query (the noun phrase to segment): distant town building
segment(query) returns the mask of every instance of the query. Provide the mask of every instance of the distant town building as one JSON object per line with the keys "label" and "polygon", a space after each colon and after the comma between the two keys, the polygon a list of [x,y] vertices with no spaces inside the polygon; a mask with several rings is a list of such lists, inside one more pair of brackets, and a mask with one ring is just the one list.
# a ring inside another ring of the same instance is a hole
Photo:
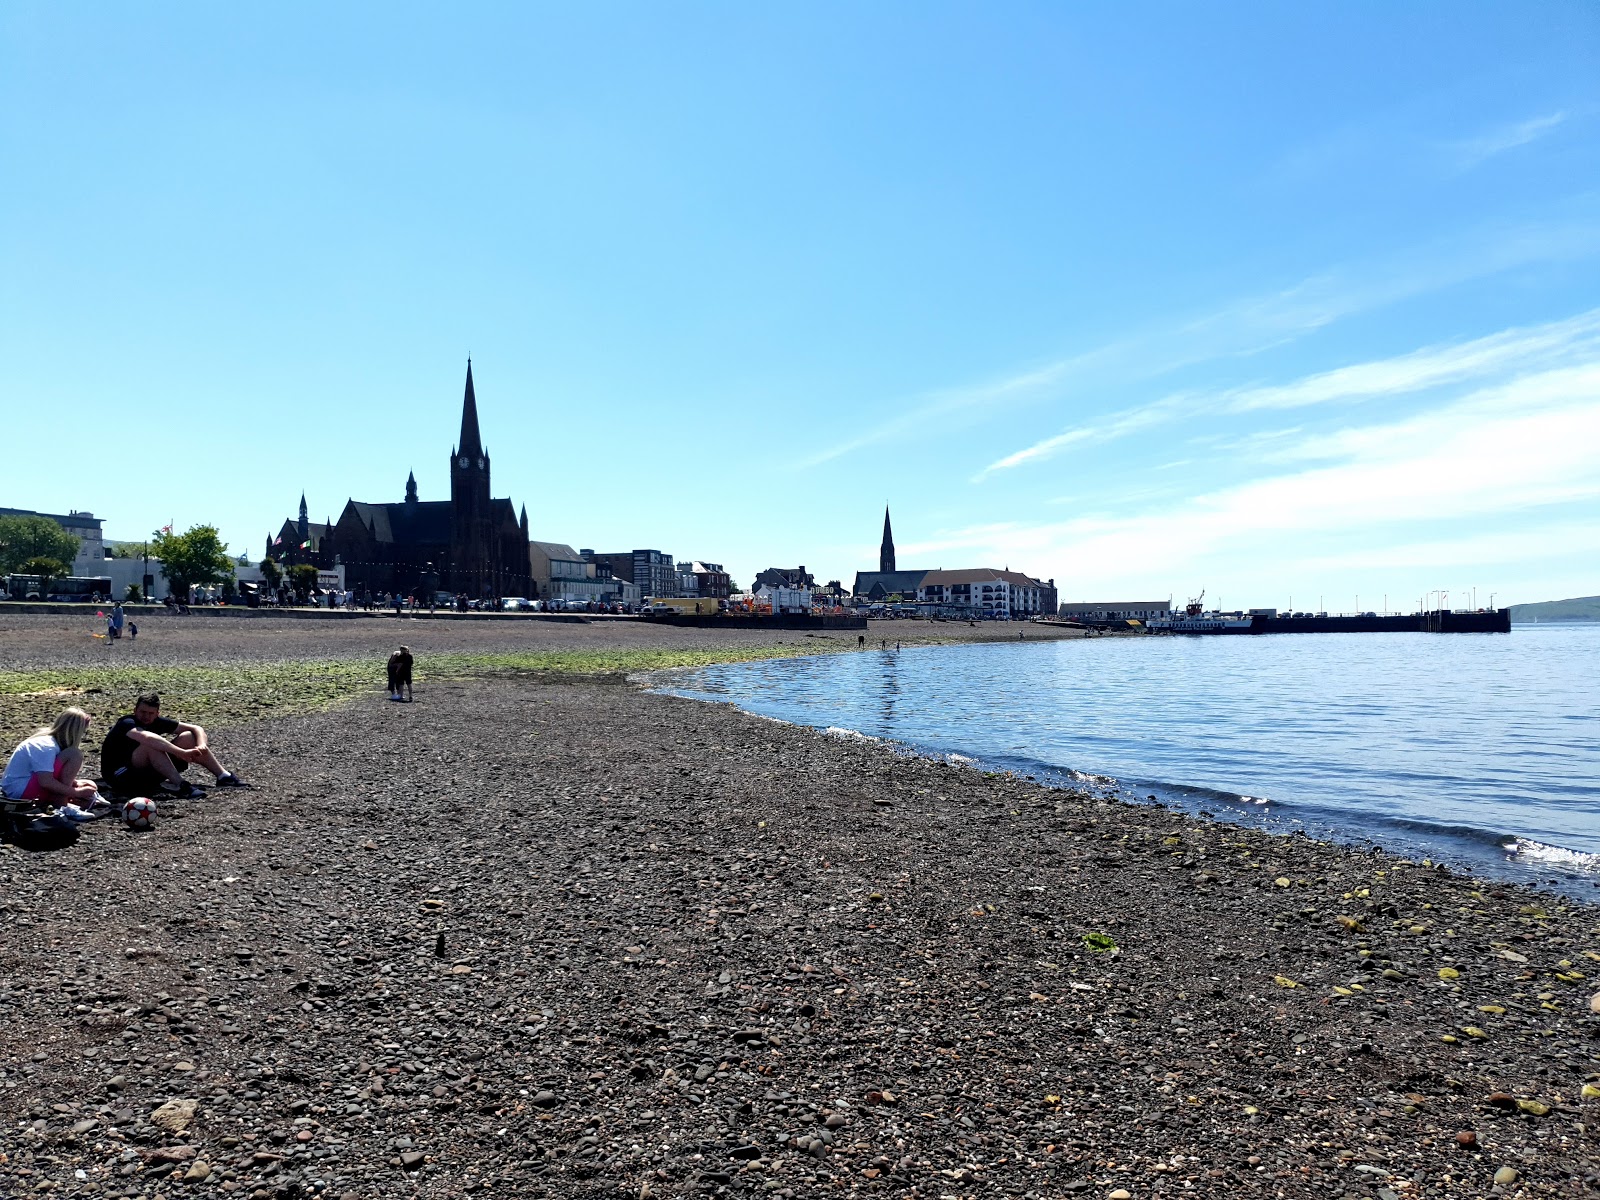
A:
{"label": "distant town building", "polygon": [[691,565],[691,572],[696,582],[696,595],[703,598],[728,599],[731,592],[731,577],[722,565],[695,560]]}
{"label": "distant town building", "polygon": [[592,560],[590,551],[578,551],[565,544],[533,540],[529,545],[536,599],[634,604],[642,599],[637,586],[630,581],[617,578],[608,567],[601,567]]}
{"label": "distant town building", "polygon": [[973,568],[948,571],[938,570],[925,573],[917,592],[917,601],[931,607],[934,615],[973,619],[1029,619],[1052,611],[1044,606],[1047,592],[1053,592],[1053,581],[1048,585],[1019,572],[987,568]]}
{"label": "distant town building", "polygon": [[767,568],[756,575],[751,590],[758,592],[764,587],[769,588],[812,589],[815,585],[814,577],[801,565],[796,568]]}
{"label": "distant town building", "polygon": [[813,603],[814,592],[811,588],[762,585],[755,592],[757,599],[770,603],[773,614],[798,613],[810,613]]}
{"label": "distant town building", "polygon": [[0,516],[41,517],[55,522],[64,530],[79,539],[79,547],[72,564],[74,574],[84,574],[78,567],[94,567],[94,574],[99,574],[101,565],[107,556],[103,538],[103,520],[86,511],[74,510],[65,515],[13,508],[0,507]]}
{"label": "distant town building", "polygon": [[1026,619],[1055,612],[1059,600],[1054,579],[1042,581],[1009,569],[971,568],[952,570],[898,570],[889,511],[886,505],[878,572],[856,572],[852,593],[856,603],[878,604],[887,603],[914,604],[929,615],[997,619]]}
{"label": "distant town building", "polygon": [[1063,618],[1093,622],[1109,622],[1131,620],[1145,620],[1170,615],[1171,600],[1155,601],[1101,602],[1072,602],[1058,604],[1057,615]]}
{"label": "distant town building", "polygon": [[618,578],[635,584],[639,587],[641,596],[664,598],[679,595],[682,587],[679,570],[672,556],[661,551],[652,549],[636,549],[623,552],[606,552],[582,551],[585,559]]}
{"label": "distant town building", "polygon": [[464,390],[460,436],[450,455],[451,494],[449,500],[421,501],[413,472],[407,481],[403,502],[367,503],[349,499],[336,523],[313,527],[307,520],[304,496],[298,520],[284,523],[276,538],[268,537],[268,547],[293,562],[296,554],[320,567],[343,564],[348,588],[358,591],[420,594],[435,589],[480,599],[532,594],[527,507],[519,515],[510,499],[491,497],[490,458],[481,438],[471,364],[469,360]]}

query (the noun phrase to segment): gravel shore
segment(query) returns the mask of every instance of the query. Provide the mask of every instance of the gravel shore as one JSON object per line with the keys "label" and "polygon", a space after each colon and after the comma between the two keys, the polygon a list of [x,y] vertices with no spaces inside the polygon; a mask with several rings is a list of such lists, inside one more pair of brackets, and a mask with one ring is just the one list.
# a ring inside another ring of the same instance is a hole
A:
{"label": "gravel shore", "polygon": [[[215,741],[255,790],[164,806],[158,830],[138,836],[102,821],[64,852],[0,853],[0,1196],[632,1196],[1362,1196],[1579,1196],[1596,1190],[1600,1020],[1590,1001],[1600,974],[1600,910],[1397,860],[1061,791],[642,690],[619,676],[419,680],[414,705],[388,704],[379,685],[329,711],[234,722]],[[439,653],[488,638],[661,639],[666,633],[577,625],[531,632],[390,620],[324,631],[244,629],[224,648],[197,621],[136,648],[171,664],[382,653],[398,641]],[[45,627],[0,617],[0,671],[71,667]],[[669,631],[697,647],[705,630]]]}

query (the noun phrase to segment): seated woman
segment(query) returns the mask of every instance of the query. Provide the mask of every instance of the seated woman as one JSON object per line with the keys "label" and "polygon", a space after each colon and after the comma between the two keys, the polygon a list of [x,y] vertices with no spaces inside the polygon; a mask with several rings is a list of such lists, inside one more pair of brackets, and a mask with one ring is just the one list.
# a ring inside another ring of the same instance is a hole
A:
{"label": "seated woman", "polygon": [[41,805],[72,806],[90,817],[96,807],[105,803],[99,796],[94,781],[77,777],[84,758],[81,743],[90,723],[90,716],[80,708],[67,708],[50,728],[38,730],[13,751],[0,778],[0,791],[11,801],[32,801]]}

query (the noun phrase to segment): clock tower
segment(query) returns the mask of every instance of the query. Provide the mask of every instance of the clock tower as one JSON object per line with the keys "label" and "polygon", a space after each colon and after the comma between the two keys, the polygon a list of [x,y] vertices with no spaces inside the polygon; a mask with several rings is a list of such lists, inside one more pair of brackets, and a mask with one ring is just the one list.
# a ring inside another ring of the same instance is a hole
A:
{"label": "clock tower", "polygon": [[450,468],[452,511],[452,532],[450,573],[451,587],[474,598],[482,598],[493,594],[497,581],[490,553],[491,502],[489,457],[481,442],[470,358],[467,369],[459,443],[452,453]]}

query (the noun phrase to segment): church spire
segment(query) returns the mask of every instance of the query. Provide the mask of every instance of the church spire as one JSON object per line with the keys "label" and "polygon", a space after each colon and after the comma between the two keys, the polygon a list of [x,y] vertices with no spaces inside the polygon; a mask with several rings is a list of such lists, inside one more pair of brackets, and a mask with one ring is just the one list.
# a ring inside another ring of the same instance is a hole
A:
{"label": "church spire", "polygon": [[300,500],[297,528],[298,535],[302,543],[309,539],[308,506],[304,491]]}
{"label": "church spire", "polygon": [[519,525],[523,540],[528,540],[529,526],[526,505],[524,502],[521,509]]}
{"label": "church spire", "polygon": [[481,441],[470,358],[468,358],[460,439],[458,453],[464,456],[479,457],[484,453]]}
{"label": "church spire", "polygon": [[895,572],[895,549],[892,534],[889,509],[886,504],[883,531],[883,536],[880,551],[880,561],[879,568],[880,572],[889,573]]}
{"label": "church spire", "polygon": [[414,470],[409,472],[405,490],[405,503],[413,504],[418,501],[417,485],[414,476]]}

